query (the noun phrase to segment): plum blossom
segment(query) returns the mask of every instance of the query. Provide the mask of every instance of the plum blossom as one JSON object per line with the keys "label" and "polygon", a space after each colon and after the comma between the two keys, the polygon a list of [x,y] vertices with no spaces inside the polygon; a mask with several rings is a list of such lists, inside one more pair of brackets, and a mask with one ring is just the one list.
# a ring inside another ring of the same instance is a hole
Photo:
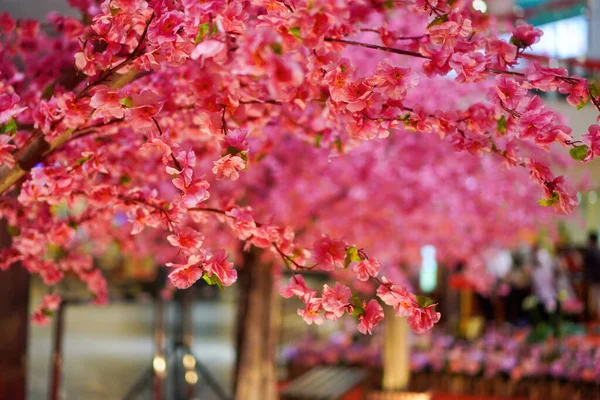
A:
{"label": "plum blossom", "polygon": [[394,308],[396,316],[407,317],[413,314],[414,309],[420,307],[415,296],[409,292],[407,288],[403,286],[392,285],[385,277],[380,278],[384,284],[380,285],[377,290],[377,296],[386,304]]}
{"label": "plum blossom", "polygon": [[90,106],[94,109],[93,118],[103,118],[105,123],[113,119],[119,119],[124,117],[124,110],[123,106],[120,102],[120,97],[117,92],[105,86],[98,86],[95,91],[95,92],[90,101]]}
{"label": "plum blossom", "polygon": [[11,169],[15,164],[15,160],[13,154],[12,156],[12,152],[16,147],[16,146],[8,143],[13,139],[8,135],[0,135],[0,165],[5,165]]}
{"label": "plum blossom", "polygon": [[166,43],[174,42],[177,38],[178,32],[185,24],[186,18],[184,13],[177,11],[170,11],[165,13],[151,23],[148,30],[148,39],[160,45]]}
{"label": "plum blossom", "polygon": [[237,279],[237,271],[233,268],[233,264],[228,261],[228,254],[223,250],[221,249],[209,257],[204,267],[206,272],[209,277],[215,274],[220,280],[223,286],[229,286],[233,284]]}
{"label": "plum blossom", "polygon": [[220,142],[221,145],[224,149],[233,148],[241,152],[249,151],[249,145],[246,139],[248,131],[244,129],[232,129],[227,132],[225,136]]}
{"label": "plum blossom", "polygon": [[349,304],[349,301],[352,293],[349,287],[343,285],[338,282],[337,281],[334,288],[324,284],[322,295],[322,304],[325,311],[325,318],[329,320],[336,320],[343,316],[344,313]]}
{"label": "plum blossom", "polygon": [[315,259],[319,266],[324,271],[332,271],[337,266],[343,265],[346,254],[346,243],[341,240],[332,239],[328,236],[325,235],[315,241],[313,245],[314,255]]}
{"label": "plum blossom", "polygon": [[412,314],[408,318],[408,324],[412,331],[420,334],[425,332],[429,330],[439,321],[441,317],[440,313],[435,311],[436,303],[427,307],[423,308],[418,307],[414,308]]}
{"label": "plum blossom", "polygon": [[540,29],[534,28],[533,25],[527,24],[522,23],[517,26],[513,32],[513,37],[518,40],[514,41],[521,47],[529,47],[534,44],[538,43],[543,33]]}
{"label": "plum blossom", "polygon": [[323,317],[320,313],[323,309],[322,303],[322,299],[314,296],[309,298],[306,302],[305,308],[297,310],[298,315],[300,315],[308,325],[312,325],[314,323],[317,325],[321,325],[324,321]]}
{"label": "plum blossom", "polygon": [[485,71],[487,60],[485,55],[479,52],[469,53],[461,53],[457,52],[452,55],[448,64],[457,72],[456,82],[460,83],[467,82],[476,82],[483,79],[485,76]]}
{"label": "plum blossom", "polygon": [[358,329],[361,333],[366,334],[372,334],[372,329],[379,324],[380,321],[384,318],[384,314],[383,309],[379,303],[375,299],[371,299],[368,304],[364,308],[364,314],[359,315],[359,322]]}
{"label": "plum blossom", "polygon": [[204,272],[201,267],[201,264],[206,260],[202,255],[195,254],[188,257],[187,264],[180,264],[166,263],[167,267],[172,267],[177,268],[169,274],[169,278],[175,287],[182,289],[186,289],[192,286],[197,281],[202,278]]}
{"label": "plum blossom", "polygon": [[600,125],[590,125],[588,129],[588,133],[583,135],[582,137],[588,144],[590,148],[590,153],[587,157],[594,156],[600,156]]}
{"label": "plum blossom", "polygon": [[207,181],[200,179],[195,179],[191,181],[186,185],[183,178],[177,176],[173,181],[174,186],[181,190],[183,194],[181,198],[182,204],[189,208],[196,207],[200,203],[206,201],[211,196],[207,189],[211,186]]}
{"label": "plum blossom", "polygon": [[291,277],[289,285],[283,286],[281,287],[279,292],[282,297],[286,298],[290,298],[296,296],[304,300],[306,300],[314,296],[316,293],[315,291],[307,287],[305,280],[303,276],[298,274],[296,274]]}
{"label": "plum blossom", "polygon": [[379,263],[376,259],[372,258],[371,259],[367,259],[360,262],[356,264],[353,268],[353,270],[359,280],[366,281],[370,278],[376,276],[380,269]]}
{"label": "plum blossom", "polygon": [[167,240],[168,240],[170,244],[181,249],[185,252],[192,252],[195,250],[200,248],[204,239],[204,235],[201,233],[189,227],[184,227],[184,228],[171,235],[167,236]]}
{"label": "plum blossom", "polygon": [[372,86],[376,87],[392,99],[397,100],[403,100],[408,90],[415,87],[419,81],[418,75],[409,68],[395,67],[389,59],[378,63],[376,73],[372,77],[368,78],[368,83]]}
{"label": "plum blossom", "polygon": [[240,157],[236,155],[227,154],[218,160],[214,162],[214,166],[212,170],[213,173],[216,174],[218,180],[226,179],[233,180],[237,180],[239,177],[239,172],[245,168],[245,161]]}

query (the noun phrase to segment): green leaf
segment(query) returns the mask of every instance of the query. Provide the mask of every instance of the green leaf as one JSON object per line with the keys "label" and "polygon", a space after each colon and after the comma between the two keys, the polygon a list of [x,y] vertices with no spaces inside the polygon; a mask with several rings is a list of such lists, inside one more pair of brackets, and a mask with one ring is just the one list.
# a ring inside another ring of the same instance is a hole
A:
{"label": "green leaf", "polygon": [[[46,100],[50,99],[54,94],[55,89],[55,85],[51,85],[53,84],[49,85],[43,90],[42,94],[42,98]],[[90,23],[91,25],[91,20]],[[88,25],[90,24],[85,24]]]}
{"label": "green leaf", "polygon": [[354,306],[354,310],[353,311],[352,316],[357,318],[361,315],[365,314],[365,311],[362,305],[362,303],[359,297],[355,294],[353,294],[352,299],[352,305]]}
{"label": "green leaf", "polygon": [[320,146],[320,144],[323,138],[323,134],[318,134],[315,138],[315,147],[319,148]]}
{"label": "green leaf", "polygon": [[123,185],[127,185],[131,183],[132,182],[132,178],[128,175],[122,175],[119,179],[119,184]]}
{"label": "green leaf", "polygon": [[290,34],[297,38],[297,39],[301,40],[300,32],[301,28],[299,27],[291,27],[293,28],[289,28],[289,30]]}
{"label": "green leaf", "polygon": [[8,133],[13,134],[15,133],[17,129],[17,125],[15,120],[11,117],[9,117],[8,121],[4,124],[0,125],[0,133]]}
{"label": "green leaf", "polygon": [[112,8],[111,6],[110,11],[111,15],[114,16],[118,14],[121,10],[120,8]]}
{"label": "green leaf", "polygon": [[197,44],[203,41],[209,30],[209,24],[207,23],[202,23],[204,24],[200,24],[198,28],[198,33],[195,39],[195,44]]}
{"label": "green leaf", "polygon": [[426,296],[416,296],[416,299],[418,303],[421,308],[425,308],[433,304],[435,304],[435,302],[433,299]]}
{"label": "green leaf", "polygon": [[427,26],[427,30],[428,29],[434,26],[444,24],[442,23],[447,22],[449,17],[448,14],[444,14],[439,16],[438,16]]}
{"label": "green leaf", "polygon": [[65,249],[61,246],[52,243],[47,245],[47,247],[46,256],[51,259],[55,261],[59,261],[64,258],[66,257],[67,253]]}
{"label": "green leaf", "polygon": [[588,99],[585,101],[582,100],[576,107],[577,110],[581,110],[582,109],[589,103],[590,99]]}
{"label": "green leaf", "polygon": [[500,119],[497,122],[497,129],[501,134],[505,134],[507,130],[507,121],[505,116],[503,114]]}
{"label": "green leaf", "polygon": [[514,36],[513,35],[510,39],[510,43],[520,48],[524,48],[525,46],[523,42],[518,38]]}
{"label": "green leaf", "polygon": [[54,312],[48,309],[44,308],[43,310],[42,308],[42,312],[45,316],[52,317],[54,314]]}
{"label": "green leaf", "polygon": [[132,108],[134,106],[133,101],[134,100],[130,97],[126,97],[119,100],[119,102],[124,106],[128,108]]}
{"label": "green leaf", "polygon": [[282,55],[283,54],[283,50],[281,44],[277,42],[274,42],[270,44],[270,45],[274,53],[278,55]]}
{"label": "green leaf", "polygon": [[394,7],[394,1],[392,0],[386,0],[384,3],[384,7],[388,9],[393,9]]}
{"label": "green leaf", "polygon": [[556,204],[557,204],[560,199],[560,196],[558,192],[554,191],[553,190],[551,197],[546,199],[542,199],[538,201],[538,204],[544,207],[550,207]]}
{"label": "green leaf", "polygon": [[585,159],[589,151],[589,147],[588,146],[584,144],[585,145],[579,145],[574,147],[570,149],[570,154],[573,159],[581,161]]}
{"label": "green leaf", "polygon": [[339,139],[337,139],[333,142],[336,147],[337,148],[339,152],[342,152],[342,143],[341,139],[337,138]]}
{"label": "green leaf", "polygon": [[15,226],[9,225],[7,228],[7,230],[10,236],[15,237],[20,235],[20,230],[19,228]]}
{"label": "green leaf", "polygon": [[78,159],[76,162],[77,165],[80,166],[84,164],[84,163],[88,161],[93,157],[91,156],[86,156],[88,157],[83,157]]}
{"label": "green leaf", "polygon": [[205,273],[202,277],[202,279],[211,286],[216,285],[222,292],[224,289],[223,285],[220,279],[217,275],[213,274],[209,276]]}
{"label": "green leaf", "polygon": [[589,83],[588,86],[590,95],[595,98],[596,98],[600,97],[600,85],[599,85],[595,83]]}

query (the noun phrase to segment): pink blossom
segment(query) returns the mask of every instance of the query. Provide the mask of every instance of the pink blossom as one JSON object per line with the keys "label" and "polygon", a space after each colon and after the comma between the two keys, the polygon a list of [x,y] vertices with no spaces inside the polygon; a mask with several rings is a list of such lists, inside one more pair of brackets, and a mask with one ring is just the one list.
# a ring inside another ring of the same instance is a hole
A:
{"label": "pink blossom", "polygon": [[543,33],[540,29],[534,28],[532,25],[523,23],[518,25],[513,32],[513,37],[517,39],[517,43],[522,47],[529,47],[536,43],[538,43]]}
{"label": "pink blossom", "polygon": [[220,280],[224,286],[229,286],[233,284],[237,279],[237,271],[233,268],[233,264],[228,261],[228,255],[224,250],[220,249],[209,258],[205,265],[205,269],[209,277],[214,273]]}
{"label": "pink blossom", "polygon": [[45,284],[50,286],[55,284],[62,280],[64,276],[63,272],[59,268],[54,262],[47,261],[39,264],[39,273],[43,280]]}
{"label": "pink blossom", "polygon": [[564,76],[568,76],[567,70],[562,68],[555,68],[545,67],[536,62],[534,62],[531,67],[526,76],[527,80],[524,84],[524,87],[536,89],[548,92],[556,91],[562,82],[558,77]]}
{"label": "pink blossom", "polygon": [[493,38],[486,41],[486,54],[491,55],[495,65],[496,66],[503,69],[507,66],[513,66],[516,62],[518,48],[514,45],[503,40]]}
{"label": "pink blossom", "polygon": [[206,201],[211,196],[207,189],[211,186],[207,181],[200,179],[194,179],[186,186],[182,177],[176,177],[173,181],[174,186],[181,190],[183,194],[181,198],[182,202],[186,207],[190,208],[195,207],[200,203]]}
{"label": "pink blossom", "polygon": [[154,20],[150,25],[148,29],[148,39],[152,42],[156,43],[160,45],[164,43],[174,42],[177,38],[178,32],[183,26],[184,28],[186,18],[184,13],[177,11],[170,11],[165,13],[159,18]]}
{"label": "pink blossom", "polygon": [[442,44],[445,49],[454,49],[459,38],[463,38],[464,39],[470,36],[473,30],[471,23],[471,20],[463,18],[459,13],[452,13],[452,20],[449,20],[441,24],[432,26],[429,31],[432,42],[438,44]]}
{"label": "pink blossom", "polygon": [[239,177],[239,172],[245,168],[245,161],[241,157],[237,156],[232,156],[231,154],[227,154],[218,160],[214,162],[214,166],[212,172],[216,175],[218,180],[226,179],[233,180],[237,180]]}
{"label": "pink blossom", "polygon": [[226,215],[232,217],[234,220],[233,224],[238,238],[241,240],[245,240],[253,235],[257,227],[252,214],[250,207],[236,207],[226,212]]}
{"label": "pink blossom", "polygon": [[457,52],[452,55],[448,64],[457,72],[456,82],[460,83],[467,82],[476,82],[485,78],[485,70],[487,61],[486,56],[479,52],[469,53],[461,53]]}
{"label": "pink blossom", "polygon": [[362,261],[354,266],[353,270],[359,280],[363,281],[367,281],[371,277],[375,277],[379,271],[380,267],[379,263],[376,259],[372,258],[368,259]]}
{"label": "pink blossom", "polygon": [[204,263],[205,259],[203,255],[195,254],[188,257],[186,264],[179,264],[167,263],[165,266],[177,268],[169,274],[169,277],[174,286],[180,289],[184,289],[188,288],[201,278],[204,272],[201,268],[201,264]]}
{"label": "pink blossom", "polygon": [[44,295],[40,304],[40,307],[49,311],[57,311],[62,301],[62,299],[56,294],[46,294],[48,295]]}
{"label": "pink blossom", "polygon": [[600,125],[590,125],[588,129],[588,133],[583,135],[582,137],[588,144],[590,148],[591,155],[600,156]]}
{"label": "pink blossom", "polygon": [[286,298],[290,298],[294,296],[297,296],[303,299],[307,299],[315,295],[316,293],[315,291],[307,287],[306,283],[303,276],[298,274],[294,274],[290,280],[290,284],[285,286],[281,287],[279,292],[282,297]]}
{"label": "pink blossom", "polygon": [[63,121],[66,126],[70,128],[76,128],[88,120],[90,115],[92,112],[91,106],[83,101],[76,101],[74,93],[70,92],[65,93],[57,99],[57,105],[63,110],[64,114]]}
{"label": "pink blossom", "polygon": [[203,60],[214,58],[221,62],[226,55],[225,51],[228,50],[226,46],[223,42],[215,40],[205,40],[196,46],[196,47],[192,52],[190,56],[191,59],[196,60],[200,58]]}
{"label": "pink blossom", "polygon": [[337,266],[343,265],[346,254],[346,245],[345,241],[332,239],[328,236],[325,235],[315,241],[313,245],[314,255],[316,261],[321,269],[325,271],[332,271]]}
{"label": "pink blossom", "polygon": [[41,309],[36,309],[31,317],[32,322],[37,325],[42,326],[43,326],[47,325],[50,321],[50,320],[47,314]]}
{"label": "pink blossom", "polygon": [[384,283],[377,288],[377,295],[384,303],[393,307],[395,311],[396,316],[407,317],[413,314],[414,309],[419,307],[416,297],[408,291],[406,287],[402,286],[392,285],[385,277],[381,279]]}
{"label": "pink blossom", "polygon": [[350,83],[354,69],[352,63],[347,59],[342,59],[336,68],[325,75],[325,81],[328,83],[331,97],[336,102],[344,101],[346,95],[344,92],[344,88]]}
{"label": "pink blossom", "polygon": [[16,148],[16,146],[8,143],[13,139],[7,135],[0,135],[0,165],[5,165],[11,169],[15,164],[15,160],[11,152]]}
{"label": "pink blossom", "polygon": [[425,332],[429,330],[439,321],[441,317],[440,313],[435,311],[436,303],[425,308],[418,307],[413,309],[413,313],[408,317],[408,324],[412,331],[420,334]]}
{"label": "pink blossom", "polygon": [[497,76],[496,77],[496,85],[490,91],[488,95],[488,99],[493,102],[499,104],[504,104],[504,106],[512,110],[516,109],[519,103],[527,94],[527,89],[523,88],[514,78],[502,74]]}
{"label": "pink blossom", "polygon": [[343,316],[346,308],[349,304],[349,301],[352,293],[349,287],[343,285],[336,281],[335,288],[325,285],[324,286],[322,294],[322,304],[325,311],[325,318],[329,320],[336,320]]}
{"label": "pink blossom", "polygon": [[95,109],[93,115],[94,118],[103,118],[104,122],[108,122],[113,119],[119,119],[124,117],[124,110],[122,105],[120,102],[120,96],[113,90],[105,86],[98,86],[90,101],[90,106]]}
{"label": "pink blossom", "polygon": [[167,239],[172,246],[178,247],[187,252],[200,248],[204,239],[204,235],[201,233],[193,229],[188,227],[184,227],[184,228],[171,235],[167,236]]}
{"label": "pink blossom", "polygon": [[580,107],[586,104],[590,99],[588,84],[587,80],[577,76],[570,77],[574,79],[578,82],[575,85],[570,82],[565,82],[558,87],[559,92],[564,94],[568,94],[567,99],[566,99],[569,104],[575,107]]}
{"label": "pink blossom", "polygon": [[362,334],[372,334],[372,329],[379,324],[380,321],[384,318],[384,314],[383,309],[379,303],[372,298],[364,308],[365,313],[359,316],[360,324],[359,322],[358,329]]}
{"label": "pink blossom", "polygon": [[166,172],[170,174],[181,175],[183,176],[183,182],[186,186],[190,184],[193,174],[193,168],[196,164],[196,156],[194,151],[190,149],[189,151],[179,150],[178,145],[173,145],[171,149],[178,163],[179,164],[174,166],[176,167],[166,166]]}
{"label": "pink blossom", "polygon": [[249,151],[249,145],[246,139],[248,131],[244,129],[232,129],[227,132],[225,136],[220,142],[221,146],[225,149],[230,147],[242,152]]}
{"label": "pink blossom", "polygon": [[408,90],[416,86],[419,81],[418,75],[409,68],[394,67],[390,60],[384,60],[377,65],[376,74],[368,79],[369,84],[376,87],[392,99],[399,100],[404,99]]}
{"label": "pink blossom", "polygon": [[171,158],[172,150],[170,146],[166,142],[159,138],[153,138],[141,146],[141,149],[145,150],[152,149],[156,149],[162,152],[162,162],[166,165],[171,162]]}
{"label": "pink blossom", "polygon": [[[6,123],[10,118],[15,116],[19,114],[23,111],[27,109],[27,107],[20,107],[18,104],[20,100],[19,96],[13,92],[12,94],[6,93],[0,93],[0,124]],[[2,87],[0,85],[0,90]]]}
{"label": "pink blossom", "polygon": [[321,325],[324,321],[323,316],[319,313],[323,310],[321,298],[315,297],[311,297],[306,301],[306,305],[304,309],[297,309],[298,315],[300,315],[308,325],[312,325],[313,322],[317,325]]}

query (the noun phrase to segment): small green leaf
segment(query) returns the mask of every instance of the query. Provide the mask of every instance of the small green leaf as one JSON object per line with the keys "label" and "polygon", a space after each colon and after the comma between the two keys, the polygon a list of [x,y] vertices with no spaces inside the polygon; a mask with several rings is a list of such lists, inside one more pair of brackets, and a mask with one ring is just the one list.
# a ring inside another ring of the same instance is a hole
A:
{"label": "small green leaf", "polygon": [[44,308],[43,310],[42,308],[42,312],[45,316],[52,317],[54,314],[54,312],[48,309]]}
{"label": "small green leaf", "polygon": [[134,100],[130,97],[124,97],[126,98],[121,98],[119,101],[122,105],[128,108],[132,108],[134,106],[133,101]]}
{"label": "small green leaf", "polygon": [[112,8],[111,6],[110,11],[111,15],[114,16],[118,14],[121,10],[120,8]]}
{"label": "small green leaf", "polygon": [[524,43],[518,38],[514,36],[513,35],[510,39],[510,43],[520,48],[522,48],[526,47]]}
{"label": "small green leaf", "polygon": [[538,204],[544,207],[550,207],[556,204],[557,204],[560,199],[560,196],[558,192],[554,191],[551,196],[551,197],[546,199],[542,199],[538,201]]}
{"label": "small green leaf", "polygon": [[505,116],[503,114],[500,119],[497,122],[497,129],[499,133],[504,134],[506,133],[507,129],[507,120]]}
{"label": "small green leaf", "polygon": [[11,117],[10,117],[6,123],[1,125],[0,126],[0,133],[8,133],[13,134],[15,133],[17,129],[17,125],[15,120]]}
{"label": "small green leaf", "polygon": [[46,256],[51,259],[55,261],[59,261],[64,258],[66,257],[67,253],[65,249],[61,246],[54,244],[51,243],[47,245],[47,247]]}
{"label": "small green leaf", "polygon": [[218,286],[221,291],[225,290],[224,289],[223,285],[220,279],[216,274],[211,274],[213,275],[209,276],[205,273],[202,277],[202,278],[205,282],[212,286],[214,285]]}
{"label": "small green leaf", "polygon": [[20,235],[20,230],[19,228],[15,226],[9,225],[7,228],[7,230],[10,236],[15,237]]}
{"label": "small green leaf", "polygon": [[355,294],[353,294],[352,298],[352,302],[351,302],[354,307],[353,311],[352,316],[357,318],[361,315],[365,314],[365,311],[362,305],[362,303],[359,297]]}
{"label": "small green leaf", "polygon": [[574,147],[570,149],[570,154],[573,159],[581,161],[585,159],[589,151],[589,147],[588,146],[584,144],[585,145],[579,145]]}
{"label": "small green leaf", "polygon": [[439,16],[438,16],[427,26],[427,30],[428,29],[434,26],[443,24],[443,23],[447,22],[449,17],[448,14],[444,14]]}
{"label": "small green leaf", "polygon": [[600,97],[600,85],[599,85],[595,83],[589,83],[588,86],[590,95],[595,98],[596,98]]}
{"label": "small green leaf", "polygon": [[93,157],[91,156],[86,156],[88,157],[83,157],[78,159],[76,162],[77,165],[80,166],[84,164],[84,163],[88,161]]}
{"label": "small green leaf", "polygon": [[297,38],[297,39],[301,40],[300,32],[301,28],[299,27],[291,27],[293,28],[289,28],[289,30],[290,34]]}
{"label": "small green leaf", "polygon": [[588,104],[590,100],[588,99],[585,101],[582,100],[576,107],[577,110],[581,110],[582,109]]}
{"label": "small green leaf", "polygon": [[351,246],[346,250],[346,254],[344,262],[344,268],[347,268],[351,262],[360,262],[361,260],[359,255],[358,250],[355,246]]}
{"label": "small green leaf", "polygon": [[119,179],[119,184],[123,185],[127,185],[131,183],[132,182],[132,178],[128,175],[122,175]]}
{"label": "small green leaf", "polygon": [[339,139],[337,139],[333,142],[336,147],[337,148],[339,152],[342,152],[342,143],[341,139],[337,138]]}
{"label": "small green leaf", "polygon": [[207,23],[202,23],[204,24],[200,24],[198,28],[198,33],[195,39],[195,44],[197,44],[203,41],[203,40],[206,36],[209,30],[209,24]]}
{"label": "small green leaf", "polygon": [[281,44],[277,42],[274,42],[270,44],[270,45],[274,53],[278,55],[282,55],[283,54],[283,50]]}
{"label": "small green leaf", "polygon": [[48,85],[43,91],[42,94],[42,98],[46,100],[50,99],[54,94],[55,89],[55,85],[51,84],[52,85]]}
{"label": "small green leaf", "polygon": [[426,296],[416,296],[416,299],[418,303],[421,308],[425,308],[433,304],[435,304],[435,301],[432,299]]}
{"label": "small green leaf", "polygon": [[323,138],[323,134],[318,134],[315,138],[315,147],[319,148],[320,146],[320,144]]}

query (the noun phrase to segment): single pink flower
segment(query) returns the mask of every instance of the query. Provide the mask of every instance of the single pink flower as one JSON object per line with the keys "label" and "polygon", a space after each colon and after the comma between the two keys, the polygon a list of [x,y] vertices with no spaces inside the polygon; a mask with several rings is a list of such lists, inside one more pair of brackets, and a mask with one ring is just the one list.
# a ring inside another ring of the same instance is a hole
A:
{"label": "single pink flower", "polygon": [[359,322],[358,329],[362,334],[372,334],[372,329],[379,324],[380,321],[384,318],[384,314],[383,309],[379,303],[372,298],[364,308],[365,313],[359,316],[360,324]]}
{"label": "single pink flower", "polygon": [[227,154],[218,160],[214,162],[214,166],[212,172],[216,175],[219,180],[225,179],[236,180],[239,178],[239,172],[245,168],[245,162],[241,157],[237,156],[232,156],[231,154]]}
{"label": "single pink flower", "polygon": [[539,29],[533,27],[533,25],[523,23],[517,26],[513,32],[513,37],[519,40],[516,42],[523,47],[529,47],[534,44],[539,42],[542,35],[543,35],[543,31]]}
{"label": "single pink flower", "polygon": [[175,271],[170,273],[169,277],[174,286],[180,289],[184,289],[188,288],[201,278],[204,272],[201,268],[201,265],[205,262],[205,258],[203,254],[195,254],[188,257],[186,264],[179,264],[167,263],[166,267],[176,267]]}
{"label": "single pink flower", "polygon": [[379,271],[380,267],[379,263],[376,259],[370,258],[372,259],[367,259],[360,262],[353,267],[353,270],[359,280],[363,281],[367,281],[371,277],[375,277]]}
{"label": "single pink flower", "polygon": [[12,140],[12,137],[8,135],[0,135],[0,165],[5,165],[11,168],[15,165],[15,160],[11,152],[16,148],[16,146],[8,143]]}
{"label": "single pink flower", "polygon": [[335,288],[325,285],[324,286],[322,294],[322,304],[325,311],[325,318],[329,320],[336,320],[343,316],[346,308],[349,304],[349,301],[352,293],[349,287],[343,285],[336,281]]}
{"label": "single pink flower", "polygon": [[184,227],[184,228],[171,235],[167,236],[167,239],[172,246],[178,247],[187,252],[200,248],[204,239],[204,235],[201,233],[189,227]]}
{"label": "single pink flower", "polygon": [[332,271],[337,266],[343,265],[346,254],[346,243],[341,240],[336,240],[332,239],[328,236],[322,236],[321,238],[316,240],[313,245],[315,259],[321,269],[325,271]]}
{"label": "single pink flower", "polygon": [[323,310],[321,298],[315,297],[311,297],[306,301],[306,305],[304,309],[297,309],[298,314],[303,318],[308,325],[312,325],[313,322],[317,325],[321,325],[324,321],[323,316],[319,313]]}
{"label": "single pink flower", "polygon": [[177,38],[179,30],[184,27],[186,19],[185,14],[179,11],[170,11],[165,13],[159,18],[154,20],[150,25],[148,29],[148,40],[159,45],[166,43],[174,42]]}
{"label": "single pink flower", "polygon": [[439,321],[441,317],[440,313],[435,311],[436,303],[425,308],[418,307],[413,309],[413,313],[408,317],[408,324],[412,331],[420,334],[425,332],[429,330]]}
{"label": "single pink flower", "polygon": [[418,84],[419,80],[418,74],[414,72],[409,68],[395,67],[390,60],[384,60],[377,65],[376,73],[368,79],[368,83],[372,86],[376,87],[390,98],[396,100],[401,100],[405,98],[408,90],[414,87]]}
{"label": "single pink flower", "polygon": [[290,298],[294,296],[297,296],[302,299],[307,299],[314,296],[316,293],[315,291],[307,287],[305,280],[303,276],[298,274],[294,274],[290,280],[290,284],[285,286],[281,287],[279,292],[282,297],[286,298]]}
{"label": "single pink flower", "polygon": [[224,286],[229,286],[233,284],[237,279],[237,271],[233,268],[233,264],[228,261],[228,255],[222,248],[215,253],[211,256],[205,264],[205,269],[209,277],[214,273],[221,281]]}
{"label": "single pink flower", "polygon": [[90,101],[90,106],[94,109],[93,118],[103,118],[104,122],[108,122],[113,119],[118,119],[123,118],[124,114],[123,106],[120,102],[120,97],[117,92],[105,86],[98,86],[95,91],[95,92]]}

